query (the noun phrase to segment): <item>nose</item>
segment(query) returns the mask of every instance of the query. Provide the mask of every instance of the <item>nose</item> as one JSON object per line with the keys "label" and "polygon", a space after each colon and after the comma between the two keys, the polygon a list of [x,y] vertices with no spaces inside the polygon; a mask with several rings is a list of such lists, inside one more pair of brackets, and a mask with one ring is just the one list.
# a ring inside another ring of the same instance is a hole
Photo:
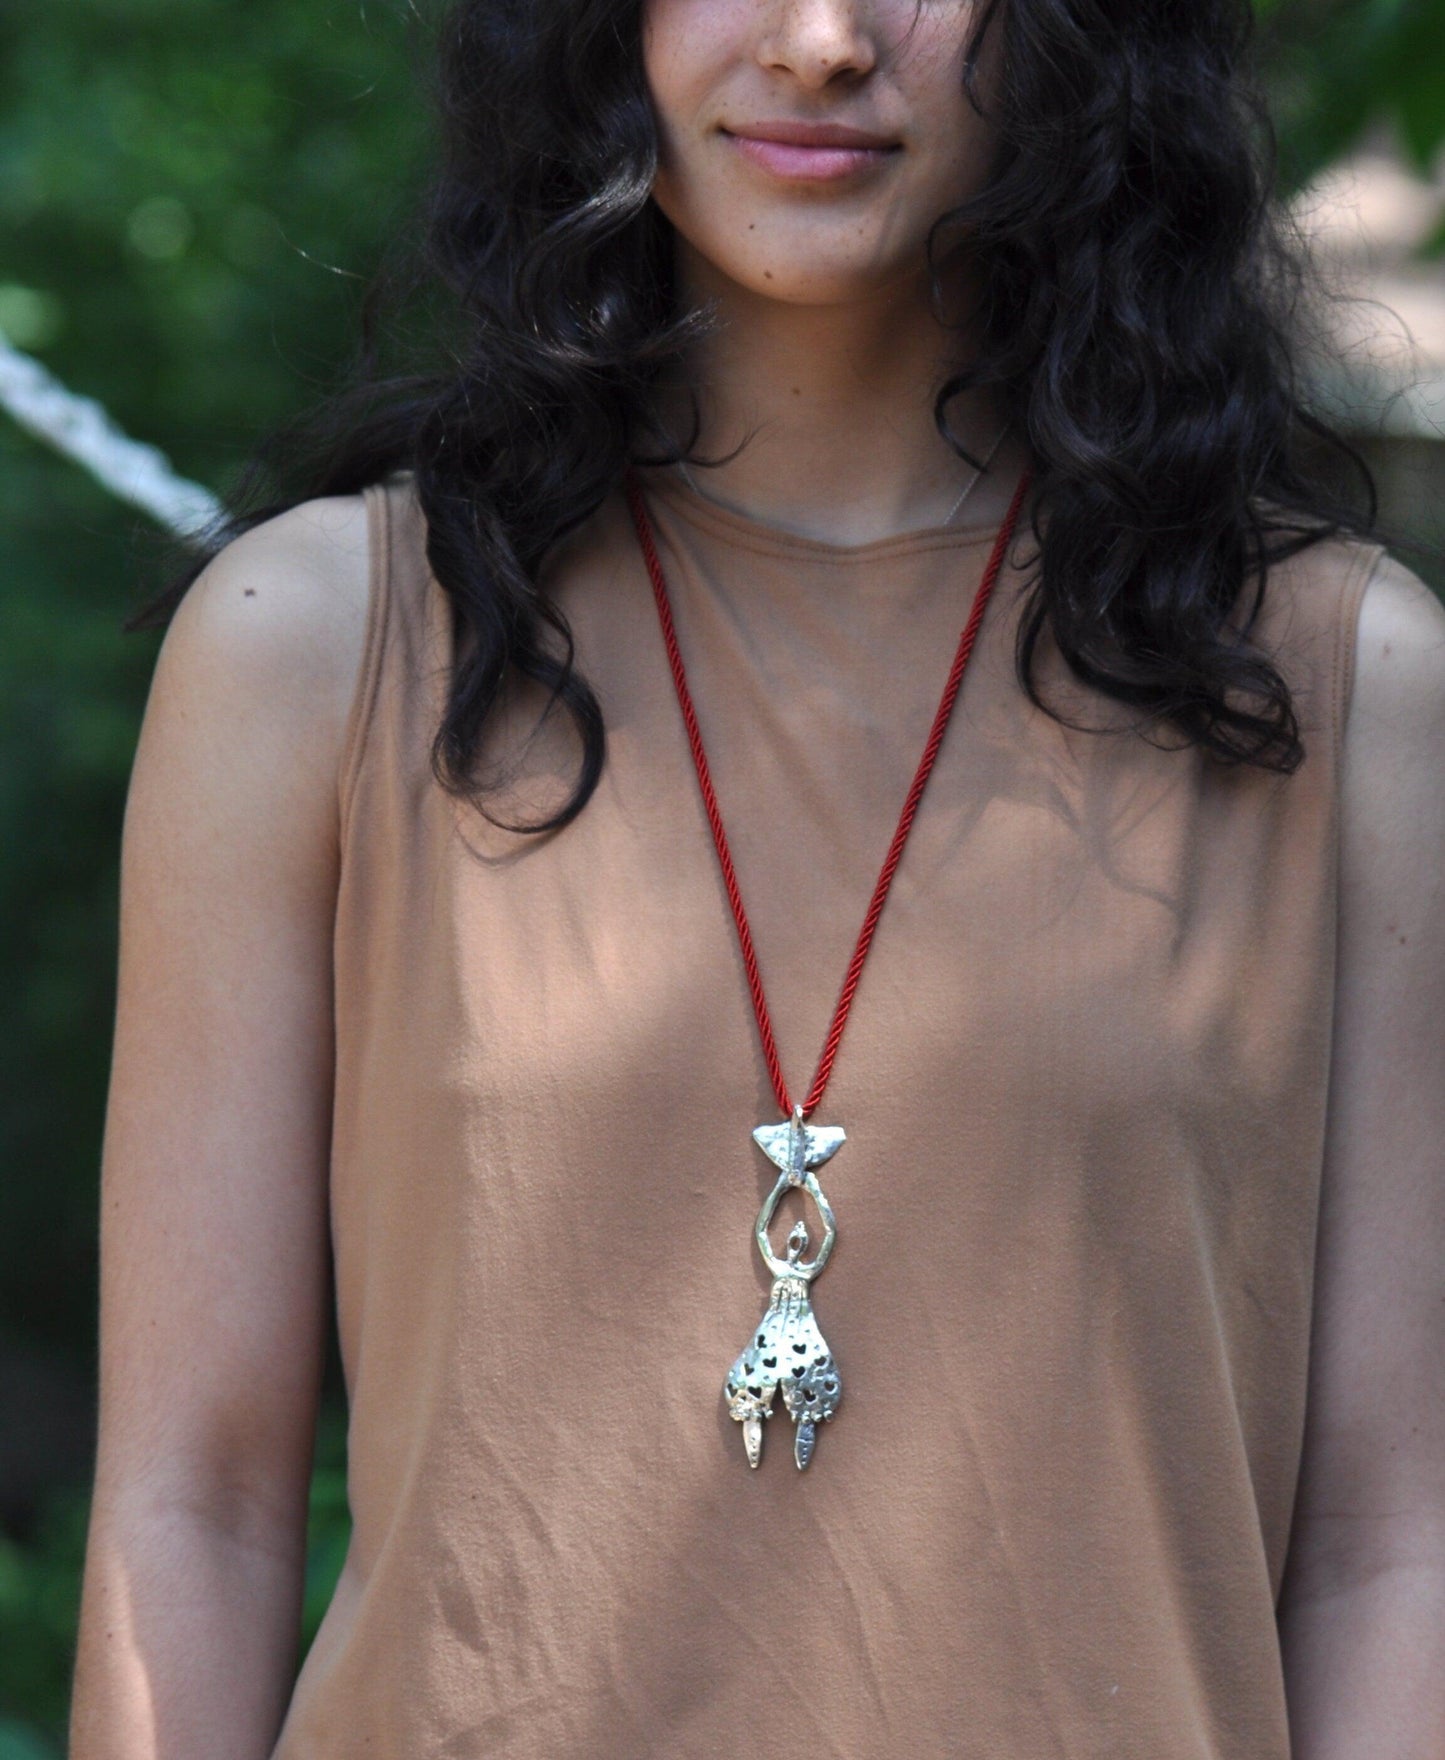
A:
{"label": "nose", "polygon": [[841,73],[862,75],[875,66],[878,54],[871,18],[872,8],[858,0],[779,0],[769,9],[773,15],[758,42],[757,57],[761,66],[786,70],[806,86],[821,89]]}

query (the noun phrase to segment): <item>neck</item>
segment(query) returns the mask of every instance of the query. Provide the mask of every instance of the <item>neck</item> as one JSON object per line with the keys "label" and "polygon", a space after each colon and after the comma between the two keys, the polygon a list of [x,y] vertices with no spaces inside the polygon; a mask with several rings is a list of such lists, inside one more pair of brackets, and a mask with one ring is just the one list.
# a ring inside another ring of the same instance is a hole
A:
{"label": "neck", "polygon": [[[989,470],[970,488],[977,472],[940,435],[933,419],[933,396],[952,364],[968,357],[968,328],[943,328],[928,307],[924,283],[898,285],[854,302],[810,306],[762,297],[721,276],[679,241],[681,280],[693,302],[714,302],[719,322],[689,355],[680,378],[659,388],[656,408],[666,428],[679,442],[689,431],[689,391],[696,395],[701,423],[696,452],[705,458],[727,452],[746,441],[736,457],[714,468],[692,467],[692,475],[707,496],[795,535],[855,545],[944,522],[962,490],[970,489],[958,524],[998,523],[1025,461],[1018,436],[1006,434]],[[949,427],[976,460],[988,456],[1004,424],[998,401],[990,390],[964,392],[948,405]]]}

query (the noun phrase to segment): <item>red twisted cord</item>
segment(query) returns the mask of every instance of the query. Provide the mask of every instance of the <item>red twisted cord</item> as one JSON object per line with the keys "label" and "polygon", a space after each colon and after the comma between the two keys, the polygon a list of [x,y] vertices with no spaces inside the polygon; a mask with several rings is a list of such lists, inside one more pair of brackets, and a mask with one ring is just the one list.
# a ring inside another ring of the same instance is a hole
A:
{"label": "red twisted cord", "polygon": [[[1031,481],[1031,472],[1024,470],[1001,526],[962,633],[931,729],[880,872],[845,976],[817,1070],[801,1108],[804,1119],[814,1111],[826,1086],[868,950],[929,775],[937,756],[972,647]],[[738,936],[764,1054],[776,1098],[785,1117],[792,1115],[793,1107],[781,1066],[753,940],[723,824],[675,631],[668,591],[636,473],[627,471],[626,494],[652,585],[675,687]]]}

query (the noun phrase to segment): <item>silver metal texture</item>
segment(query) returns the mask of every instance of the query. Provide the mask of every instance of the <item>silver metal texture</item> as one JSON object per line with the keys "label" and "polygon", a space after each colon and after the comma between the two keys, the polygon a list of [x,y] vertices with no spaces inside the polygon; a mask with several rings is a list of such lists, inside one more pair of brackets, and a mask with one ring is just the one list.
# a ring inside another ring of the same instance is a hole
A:
{"label": "silver metal texture", "polygon": [[[758,1127],[752,1135],[781,1172],[757,1219],[754,1232],[759,1251],[774,1277],[767,1307],[750,1341],[733,1363],[724,1385],[730,1415],[741,1424],[750,1468],[760,1464],[764,1421],[772,1414],[774,1398],[781,1387],[784,1406],[795,1426],[794,1457],[799,1470],[807,1467],[814,1451],[817,1425],[835,1415],[841,1400],[841,1376],[813,1313],[808,1286],[823,1269],[837,1236],[834,1214],[813,1170],[833,1156],[846,1138],[841,1127],[810,1127],[804,1124],[798,1106],[785,1124]],[[785,1260],[774,1255],[767,1231],[783,1193],[795,1186],[809,1192],[823,1220],[825,1233],[815,1258],[805,1259],[810,1237],[804,1222],[796,1222],[787,1239]]]}

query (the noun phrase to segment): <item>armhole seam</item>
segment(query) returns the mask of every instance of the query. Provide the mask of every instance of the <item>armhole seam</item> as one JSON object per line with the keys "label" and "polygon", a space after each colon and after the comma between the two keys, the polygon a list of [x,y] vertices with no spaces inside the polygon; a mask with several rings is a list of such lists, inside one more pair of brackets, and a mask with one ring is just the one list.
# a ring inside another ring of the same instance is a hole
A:
{"label": "armhole seam", "polygon": [[348,716],[338,777],[338,829],[340,848],[346,847],[359,774],[376,703],[390,599],[390,507],[385,483],[367,485],[362,492],[367,514],[367,604],[362,660]]}
{"label": "armhole seam", "polygon": [[[1366,592],[1388,550],[1382,543],[1363,548],[1354,568],[1348,571],[1341,590],[1331,681],[1331,730],[1333,775],[1330,793],[1332,828],[1330,856],[1337,890],[1342,861],[1345,729],[1353,692],[1360,609]],[[1336,890],[1336,922],[1338,926],[1338,894]]]}
{"label": "armhole seam", "polygon": [[1342,775],[1346,723],[1353,693],[1360,612],[1364,596],[1388,552],[1382,543],[1364,549],[1354,569],[1348,572],[1341,594],[1341,611],[1335,649],[1332,688],[1332,709],[1334,760],[1337,779]]}

